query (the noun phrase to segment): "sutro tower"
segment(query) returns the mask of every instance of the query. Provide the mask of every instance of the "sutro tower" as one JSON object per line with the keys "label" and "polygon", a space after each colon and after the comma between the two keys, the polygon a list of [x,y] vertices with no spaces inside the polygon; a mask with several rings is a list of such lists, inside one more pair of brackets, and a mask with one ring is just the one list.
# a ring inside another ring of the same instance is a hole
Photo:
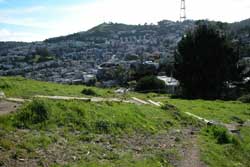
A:
{"label": "sutro tower", "polygon": [[186,20],[186,7],[185,0],[181,0],[181,4],[180,13],[180,20],[181,22]]}

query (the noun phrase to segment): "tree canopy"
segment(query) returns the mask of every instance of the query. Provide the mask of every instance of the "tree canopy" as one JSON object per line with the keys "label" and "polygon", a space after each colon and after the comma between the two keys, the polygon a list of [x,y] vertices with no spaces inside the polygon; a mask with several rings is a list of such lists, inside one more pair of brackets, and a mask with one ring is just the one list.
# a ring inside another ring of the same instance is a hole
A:
{"label": "tree canopy", "polygon": [[157,77],[153,76],[147,76],[142,78],[137,82],[137,84],[135,89],[136,91],[145,92],[155,92],[159,93],[164,91],[165,87],[165,82],[161,80],[160,81]]}
{"label": "tree canopy", "polygon": [[233,43],[224,35],[222,31],[217,30],[211,26],[205,24],[197,26],[195,30],[189,31],[182,39],[179,43],[175,56],[175,78],[179,80],[182,88],[182,94],[188,98],[196,98],[211,99],[220,98],[222,91],[227,87],[229,83],[235,80],[239,79],[239,70],[237,64],[239,56],[235,48]]}

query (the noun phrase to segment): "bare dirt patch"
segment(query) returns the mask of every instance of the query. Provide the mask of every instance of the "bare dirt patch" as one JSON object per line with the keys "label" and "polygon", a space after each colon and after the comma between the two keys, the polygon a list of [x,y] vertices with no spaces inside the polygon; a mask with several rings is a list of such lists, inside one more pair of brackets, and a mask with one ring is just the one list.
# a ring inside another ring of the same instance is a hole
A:
{"label": "bare dirt patch", "polygon": [[186,135],[186,136],[190,137],[186,140],[187,141],[183,143],[182,148],[178,151],[180,151],[181,159],[177,164],[177,166],[184,167],[206,167],[205,163],[201,161],[201,156],[199,147],[197,141],[197,135],[198,131],[197,130],[193,130],[186,133],[191,133]]}
{"label": "bare dirt patch", "polygon": [[[19,131],[14,133],[6,134],[5,138],[13,140],[11,142],[16,144],[14,148],[0,150],[0,161],[5,167],[14,166],[49,166],[57,164],[62,165],[73,164],[82,161],[114,161],[123,159],[123,155],[130,154],[133,161],[147,159],[151,157],[158,157],[163,159],[168,164],[170,164],[175,167],[207,167],[201,162],[199,149],[196,138],[196,134],[193,134],[193,127],[185,127],[187,128],[175,129],[167,131],[163,131],[156,134],[142,134],[138,133],[133,135],[127,135],[117,136],[105,134],[95,134],[89,136],[81,135],[81,132],[70,132],[65,136],[64,132],[58,129],[56,140],[51,143],[47,148],[41,148],[39,147],[31,149],[24,149],[30,145],[25,143],[25,147],[16,148],[22,144],[24,136],[28,135],[31,133],[38,135],[36,131]],[[45,136],[53,136],[54,133],[47,132]],[[17,152],[14,150],[20,150]]]}
{"label": "bare dirt patch", "polygon": [[3,100],[0,100],[0,115],[8,114],[16,111],[17,109],[20,105],[19,103],[11,102]]}

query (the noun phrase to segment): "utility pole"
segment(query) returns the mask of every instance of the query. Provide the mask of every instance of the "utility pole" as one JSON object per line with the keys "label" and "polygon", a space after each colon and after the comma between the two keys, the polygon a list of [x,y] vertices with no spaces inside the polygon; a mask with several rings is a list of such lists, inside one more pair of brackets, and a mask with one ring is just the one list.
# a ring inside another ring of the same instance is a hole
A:
{"label": "utility pole", "polygon": [[181,0],[181,4],[180,13],[180,21],[182,22],[186,20],[186,7],[185,0]]}

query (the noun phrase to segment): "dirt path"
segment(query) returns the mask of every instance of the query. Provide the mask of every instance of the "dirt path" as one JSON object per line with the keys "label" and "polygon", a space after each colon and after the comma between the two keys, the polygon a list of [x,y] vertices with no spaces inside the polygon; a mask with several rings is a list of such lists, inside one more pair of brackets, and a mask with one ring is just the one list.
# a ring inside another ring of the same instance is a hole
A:
{"label": "dirt path", "polygon": [[206,166],[201,160],[200,150],[198,145],[197,142],[197,136],[195,135],[191,137],[189,143],[187,143],[187,145],[182,151],[181,156],[182,156],[180,161],[178,165],[180,167],[206,167]]}
{"label": "dirt path", "polygon": [[2,100],[0,100],[0,115],[8,114],[16,111],[17,109],[20,105],[21,104],[13,102]]}
{"label": "dirt path", "polygon": [[200,131],[200,129],[198,128],[190,127],[186,129],[183,129],[182,133],[183,133],[182,143],[178,149],[179,151],[180,158],[176,164],[174,165],[177,167],[207,167],[204,162],[201,161],[201,156],[200,149],[198,143],[198,134]]}

